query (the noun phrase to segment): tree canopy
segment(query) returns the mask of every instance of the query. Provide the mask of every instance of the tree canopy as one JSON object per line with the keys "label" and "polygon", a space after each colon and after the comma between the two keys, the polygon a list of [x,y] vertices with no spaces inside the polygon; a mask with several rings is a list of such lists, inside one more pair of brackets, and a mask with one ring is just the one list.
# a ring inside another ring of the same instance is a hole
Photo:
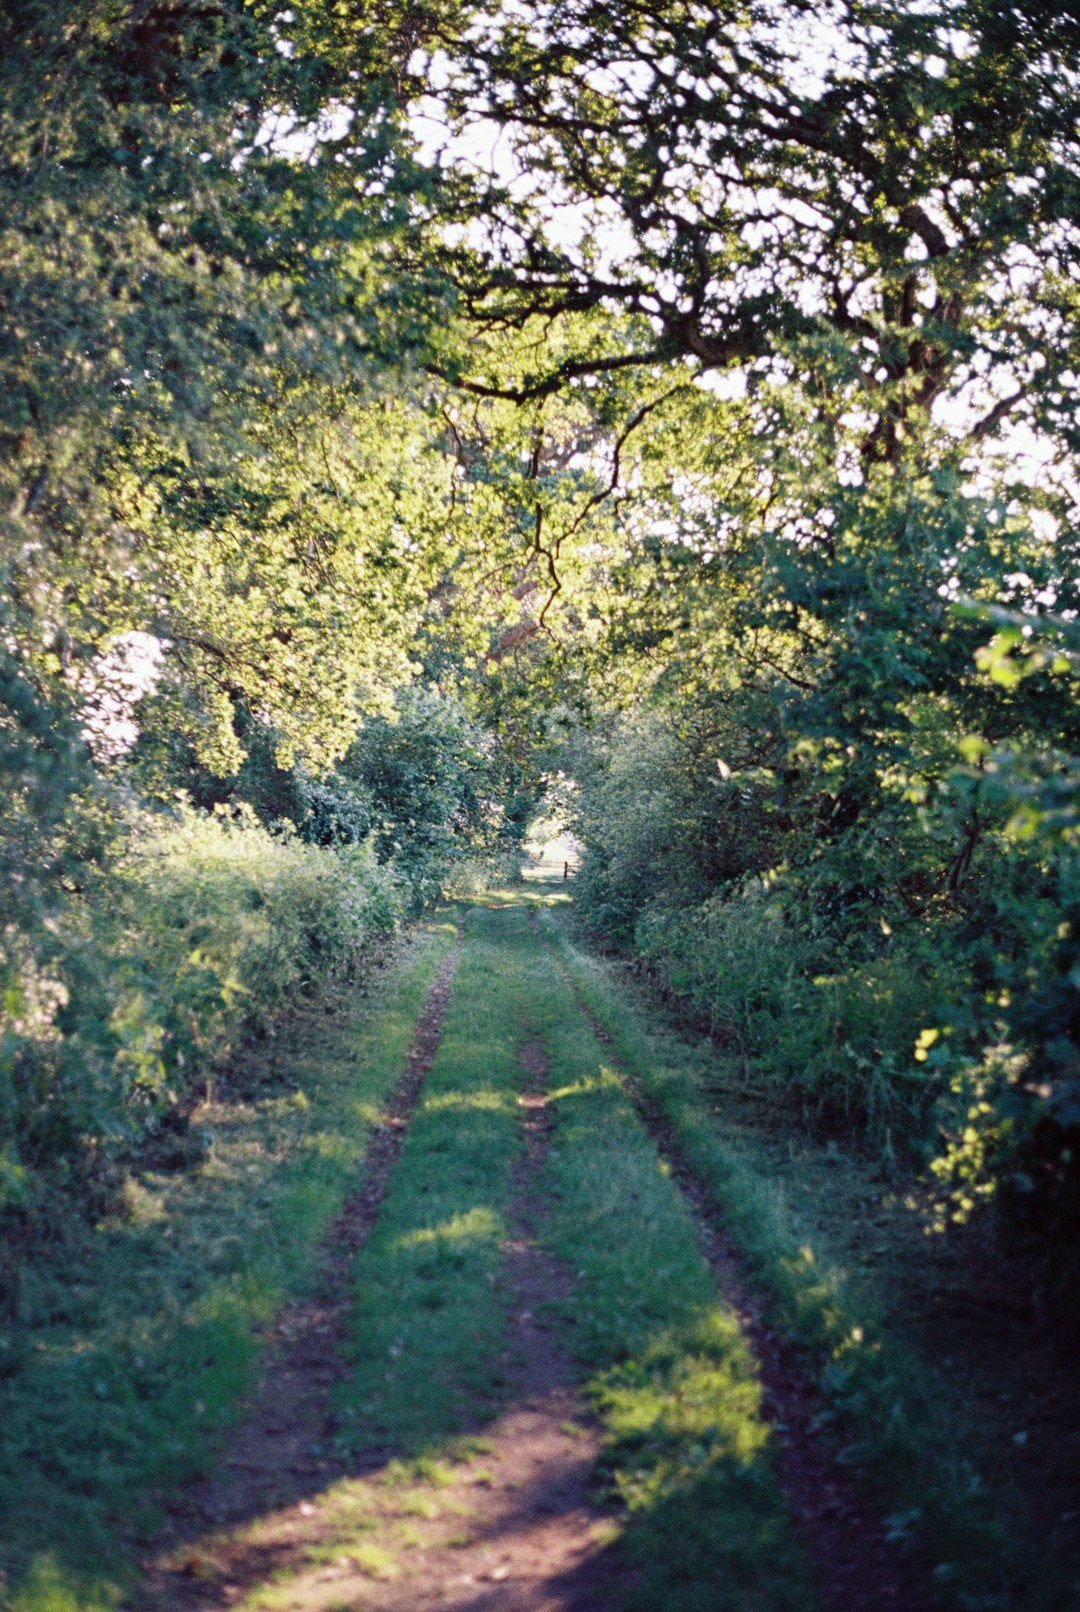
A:
{"label": "tree canopy", "polygon": [[[706,936],[759,922],[755,880],[775,893],[760,936],[810,935],[799,990],[833,979],[864,1006],[906,969],[923,987],[885,1041],[851,1030],[851,1067],[899,1069],[913,1147],[946,1136],[941,1174],[958,1214],[1008,1171],[1019,1196],[1045,1180],[1057,1214],[1074,1225],[1078,1074],[1076,803],[1078,104],[1080,23],[1073,8],[1028,1],[651,4],[565,0],[500,7],[204,0],[17,0],[0,17],[0,378],[4,751],[13,778],[2,867],[18,870],[35,812],[57,826],[46,882],[76,884],[69,858],[93,857],[101,780],[153,798],[244,799],[312,834],[375,835],[384,856],[407,830],[443,854],[453,827],[481,842],[477,813],[517,825],[547,772],[573,772],[593,920],[725,1016],[731,1003],[688,962]],[[92,742],[109,664],[149,642],[134,752]]]}

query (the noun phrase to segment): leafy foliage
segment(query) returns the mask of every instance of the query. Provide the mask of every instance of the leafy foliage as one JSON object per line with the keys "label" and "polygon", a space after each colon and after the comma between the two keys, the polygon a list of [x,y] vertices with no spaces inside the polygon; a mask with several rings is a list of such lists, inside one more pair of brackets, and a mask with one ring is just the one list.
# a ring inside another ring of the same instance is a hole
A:
{"label": "leafy foliage", "polygon": [[5,999],[0,1074],[0,1216],[25,1228],[55,1212],[54,1194],[76,1191],[101,1210],[115,1185],[114,1165],[149,1137],[183,1136],[190,1106],[242,1043],[271,1033],[283,1010],[300,997],[318,976],[357,969],[395,931],[403,905],[393,870],[380,866],[370,845],[317,848],[284,833],[273,835],[249,819],[190,815],[178,822],[145,824],[107,877],[101,877],[82,904],[70,905],[37,951],[25,940],[14,957]]}
{"label": "leafy foliage", "polygon": [[[392,265],[403,238],[420,227],[422,180],[409,164],[391,87],[392,40],[365,28],[363,7],[341,7],[320,23],[305,17],[291,43],[275,8],[190,1],[142,5],[131,15],[103,0],[70,17],[37,0],[22,0],[0,22],[0,130],[4,268],[0,277],[0,429],[7,627],[41,675],[76,682],[126,632],[153,633],[184,693],[187,722],[208,762],[226,772],[240,758],[229,721],[236,698],[255,698],[274,715],[285,748],[321,756],[347,744],[358,702],[375,702],[406,673],[417,602],[419,501],[426,465],[399,422],[408,409],[410,369],[445,325],[448,288],[435,276],[398,278]],[[378,408],[390,382],[402,401]]]}
{"label": "leafy foliage", "polygon": [[[239,802],[323,845],[370,843],[420,905],[464,856],[515,844],[543,763],[576,776],[584,908],[610,939],[643,952],[756,1065],[829,1112],[936,1157],[945,1219],[997,1194],[1043,1240],[1076,1240],[1077,1202],[1076,612],[1077,130],[1080,41],[1072,13],[1032,0],[897,5],[603,6],[579,0],[477,13],[450,0],[410,7],[151,0],[130,11],[93,0],[72,18],[39,0],[20,0],[0,19],[0,456],[6,796],[0,869],[13,900],[4,969],[27,981],[77,920],[79,886],[96,879],[103,820],[124,791]],[[141,732],[132,756],[109,744],[108,670],[138,643],[153,661],[125,713]],[[27,825],[46,824],[37,859]]]}
{"label": "leafy foliage", "polygon": [[538,784],[533,772],[514,761],[492,731],[471,715],[460,697],[418,684],[397,690],[387,714],[368,717],[333,770],[317,777],[301,761],[290,767],[281,765],[280,734],[241,707],[236,724],[245,759],[234,774],[222,779],[199,765],[190,747],[176,742],[175,732],[163,747],[152,733],[141,736],[132,760],[143,785],[169,795],[181,780],[195,803],[204,809],[245,804],[267,825],[288,824],[308,843],[330,846],[372,844],[382,865],[392,866],[411,908],[418,910],[438,896],[461,863],[490,859],[518,847],[536,803]]}

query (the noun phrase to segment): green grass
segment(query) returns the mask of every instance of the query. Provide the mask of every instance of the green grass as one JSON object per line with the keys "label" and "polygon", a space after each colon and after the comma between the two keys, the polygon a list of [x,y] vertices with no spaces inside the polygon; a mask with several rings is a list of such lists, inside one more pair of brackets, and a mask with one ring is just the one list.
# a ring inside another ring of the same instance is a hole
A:
{"label": "green grass", "polygon": [[284,1046],[264,1053],[274,1079],[243,1102],[220,1103],[203,1117],[208,1152],[200,1168],[174,1175],[147,1175],[128,1184],[126,1215],[79,1234],[38,1264],[23,1290],[19,1348],[23,1368],[0,1385],[0,1604],[16,1612],[94,1612],[117,1605],[139,1537],[151,1536],[158,1516],[146,1496],[154,1486],[180,1483],[201,1471],[248,1384],[267,1328],[287,1298],[303,1292],[310,1278],[312,1249],[356,1178],[356,1163],[373,1121],[398,1078],[424,1000],[453,938],[453,925],[435,921],[373,985],[373,1001],[344,986],[300,1016]]}
{"label": "green grass", "polygon": [[[506,1401],[507,1295],[500,1282],[513,1168],[522,1155],[519,1054],[525,1039],[539,1038],[549,1059],[555,1134],[542,1179],[545,1236],[567,1271],[573,1292],[555,1305],[604,1434],[598,1491],[608,1498],[609,1548],[630,1571],[614,1576],[610,1612],[807,1612],[815,1603],[812,1571],[798,1544],[778,1481],[751,1348],[716,1289],[687,1207],[635,1110],[627,1079],[637,1082],[661,1111],[688,1163],[715,1198],[754,1280],[775,1297],[774,1323],[800,1341],[856,1460],[892,1498],[896,1526],[933,1547],[940,1585],[968,1609],[1039,1604],[1023,1595],[1024,1569],[979,1489],[932,1369],[888,1333],[864,1288],[847,1280],[818,1239],[808,1239],[760,1155],[718,1121],[701,1054],[672,1036],[651,1034],[603,968],[573,947],[555,910],[564,899],[538,887],[505,892],[468,912],[464,951],[436,1056],[371,1236],[358,1256],[350,1375],[336,1392],[341,1446],[388,1455],[379,1474],[330,1487],[321,1502],[329,1529],[300,1575],[344,1549],[372,1577],[404,1571],[421,1538],[408,1518],[452,1520],[446,1484],[484,1480],[484,1431]],[[155,1484],[179,1482],[207,1465],[249,1379],[265,1331],[286,1297],[304,1292],[316,1242],[355,1178],[357,1154],[400,1072],[419,1011],[453,933],[443,924],[383,981],[376,1005],[314,1006],[283,1053],[273,1088],[207,1115],[214,1141],[200,1170],[132,1182],[126,1217],[55,1253],[25,1295],[26,1368],[0,1387],[0,1488],[9,1612],[105,1612],[117,1605],[132,1556],[156,1519],[143,1497]],[[289,1573],[252,1591],[249,1606],[291,1605]],[[1045,1607],[1067,1605],[1046,1563],[1040,1586]],[[600,1046],[577,1001],[612,1037]]]}
{"label": "green grass", "polygon": [[828,1218],[828,1180],[813,1182],[814,1225],[803,1224],[765,1156],[745,1134],[733,1136],[715,1111],[708,1056],[648,1024],[603,964],[573,944],[563,922],[546,915],[541,921],[584,1006],[610,1037],[610,1060],[635,1078],[667,1122],[685,1160],[722,1210],[726,1229],[746,1261],[749,1274],[775,1300],[771,1321],[801,1344],[852,1458],[877,1486],[898,1533],[911,1534],[930,1553],[940,1590],[966,1608],[1067,1607],[1072,1593],[1056,1563],[1039,1556],[1019,1536],[1007,1488],[994,1499],[981,1476],[980,1406],[961,1404],[954,1389],[882,1319],[886,1309],[870,1280],[853,1280],[820,1228]]}
{"label": "green grass", "polygon": [[616,1078],[604,1071],[599,1050],[524,909],[535,903],[520,892],[506,892],[490,907],[474,907],[441,1044],[373,1230],[357,1259],[352,1373],[337,1396],[343,1442],[367,1453],[385,1448],[387,1463],[370,1478],[333,1487],[320,1501],[327,1538],[307,1552],[285,1581],[253,1591],[249,1606],[299,1604],[306,1578],[321,1558],[340,1550],[353,1558],[363,1541],[380,1552],[381,1571],[407,1574],[417,1540],[406,1518],[441,1519],[443,1547],[469,1543],[468,1518],[454,1530],[444,1485],[486,1481],[484,1432],[508,1399],[501,1358],[508,1340],[507,1295],[500,1282],[513,1166],[522,1156],[520,1051],[524,1041],[539,1035],[551,1056],[558,1131],[544,1187],[552,1244],[576,1283],[562,1319],[606,1434],[598,1489],[609,1497],[612,1546],[632,1568],[625,1608],[690,1612],[752,1606],[763,1612],[808,1612],[815,1599],[774,1474],[754,1363],[735,1319],[719,1302],[688,1213]]}
{"label": "green grass", "polygon": [[517,1095],[522,1079],[517,1054],[529,985],[527,946],[511,928],[507,911],[473,908],[466,922],[466,943],[437,1056],[371,1236],[355,1266],[356,1323],[352,1376],[342,1390],[338,1407],[343,1424],[365,1443],[382,1438],[412,1456],[437,1448],[496,1408],[504,1385],[498,1360],[505,1338],[506,1306],[497,1286],[512,1168],[523,1148]]}
{"label": "green grass", "polygon": [[557,1127],[549,1171],[551,1247],[578,1280],[567,1312],[577,1353],[589,1373],[588,1390],[602,1421],[606,1444],[602,1468],[608,1492],[622,1507],[623,1526],[617,1550],[633,1568],[625,1606],[669,1612],[722,1612],[726,1608],[806,1611],[815,1604],[811,1572],[793,1534],[788,1509],[778,1484],[753,1356],[734,1316],[718,1296],[687,1208],[637,1117],[621,1082],[576,1006],[549,953],[537,948],[530,1010],[548,1054]]}

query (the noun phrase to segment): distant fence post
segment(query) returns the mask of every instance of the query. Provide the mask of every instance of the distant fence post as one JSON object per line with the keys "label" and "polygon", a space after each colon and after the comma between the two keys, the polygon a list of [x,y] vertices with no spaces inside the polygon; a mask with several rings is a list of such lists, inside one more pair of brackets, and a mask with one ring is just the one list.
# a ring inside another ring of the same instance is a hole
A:
{"label": "distant fence post", "polygon": [[567,861],[564,861],[563,879],[565,882],[568,878],[569,870],[569,865]]}

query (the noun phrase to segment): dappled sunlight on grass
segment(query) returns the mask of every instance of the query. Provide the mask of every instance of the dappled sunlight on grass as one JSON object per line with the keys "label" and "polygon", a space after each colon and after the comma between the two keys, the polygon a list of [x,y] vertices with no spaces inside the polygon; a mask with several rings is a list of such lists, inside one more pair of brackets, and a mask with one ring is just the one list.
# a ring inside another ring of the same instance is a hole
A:
{"label": "dappled sunlight on grass", "polygon": [[61,1566],[52,1552],[45,1552],[33,1559],[21,1587],[7,1604],[11,1612],[112,1612],[118,1603],[119,1592],[116,1586],[104,1582],[97,1585],[88,1584],[74,1573]]}
{"label": "dappled sunlight on grass", "polygon": [[762,1414],[762,1392],[735,1319],[716,1308],[691,1327],[658,1335],[641,1354],[602,1375],[594,1384],[594,1396],[612,1440],[613,1476],[621,1496],[636,1510],[699,1478],[702,1468],[723,1460],[748,1469],[765,1450],[771,1434]]}
{"label": "dappled sunlight on grass", "polygon": [[576,1098],[589,1096],[600,1090],[607,1084],[619,1082],[612,1072],[601,1067],[595,1075],[582,1077],[570,1083],[549,1089],[548,1098],[550,1102],[563,1102]]}
{"label": "dappled sunlight on grass", "polygon": [[596,1375],[589,1386],[608,1441],[600,1466],[612,1493],[628,1509],[618,1548],[637,1567],[639,1578],[627,1606],[704,1612],[750,1605],[806,1612],[816,1603],[805,1561],[800,1558],[777,1485],[772,1456],[772,1432],[762,1409],[762,1390],[739,1325],[730,1313],[715,1306],[693,1322],[656,1333],[634,1357]]}
{"label": "dappled sunlight on grass", "polygon": [[356,1101],[351,1105],[350,1112],[354,1119],[366,1127],[371,1127],[381,1122],[382,1116],[382,1111],[379,1105],[362,1099]]}
{"label": "dappled sunlight on grass", "polygon": [[488,1208],[478,1206],[454,1216],[451,1220],[429,1227],[421,1227],[402,1235],[391,1244],[391,1249],[403,1250],[435,1246],[458,1248],[466,1243],[497,1237],[503,1229],[500,1219]]}
{"label": "dappled sunlight on grass", "polygon": [[421,1107],[425,1112],[431,1114],[450,1109],[495,1112],[506,1111],[510,1105],[511,1100],[506,1093],[493,1090],[466,1093],[461,1091],[443,1092],[426,1096]]}
{"label": "dappled sunlight on grass", "polygon": [[[231,1586],[226,1599],[243,1612],[311,1612],[378,1602],[377,1586],[404,1585],[396,1607],[409,1603],[411,1581],[430,1571],[431,1556],[443,1556],[451,1573],[457,1551],[475,1547],[489,1557],[528,1539],[534,1527],[550,1525],[552,1508],[542,1472],[533,1483],[504,1489],[491,1507],[490,1437],[437,1440],[416,1458],[391,1458],[375,1470],[308,1488],[300,1499],[268,1509],[241,1525],[196,1536],[174,1550],[168,1562],[184,1579],[186,1597],[192,1586],[204,1585],[211,1604],[217,1606],[222,1586]],[[55,1562],[41,1560],[12,1612],[116,1612],[120,1591],[106,1588],[96,1597],[69,1581]],[[602,1550],[616,1540],[621,1530],[614,1519],[597,1516],[595,1550]],[[494,1438],[500,1435],[497,1416],[488,1425]]]}
{"label": "dappled sunlight on grass", "polygon": [[308,1152],[317,1154],[320,1158],[345,1165],[355,1160],[356,1152],[355,1137],[341,1132],[323,1131],[303,1137],[300,1145]]}

